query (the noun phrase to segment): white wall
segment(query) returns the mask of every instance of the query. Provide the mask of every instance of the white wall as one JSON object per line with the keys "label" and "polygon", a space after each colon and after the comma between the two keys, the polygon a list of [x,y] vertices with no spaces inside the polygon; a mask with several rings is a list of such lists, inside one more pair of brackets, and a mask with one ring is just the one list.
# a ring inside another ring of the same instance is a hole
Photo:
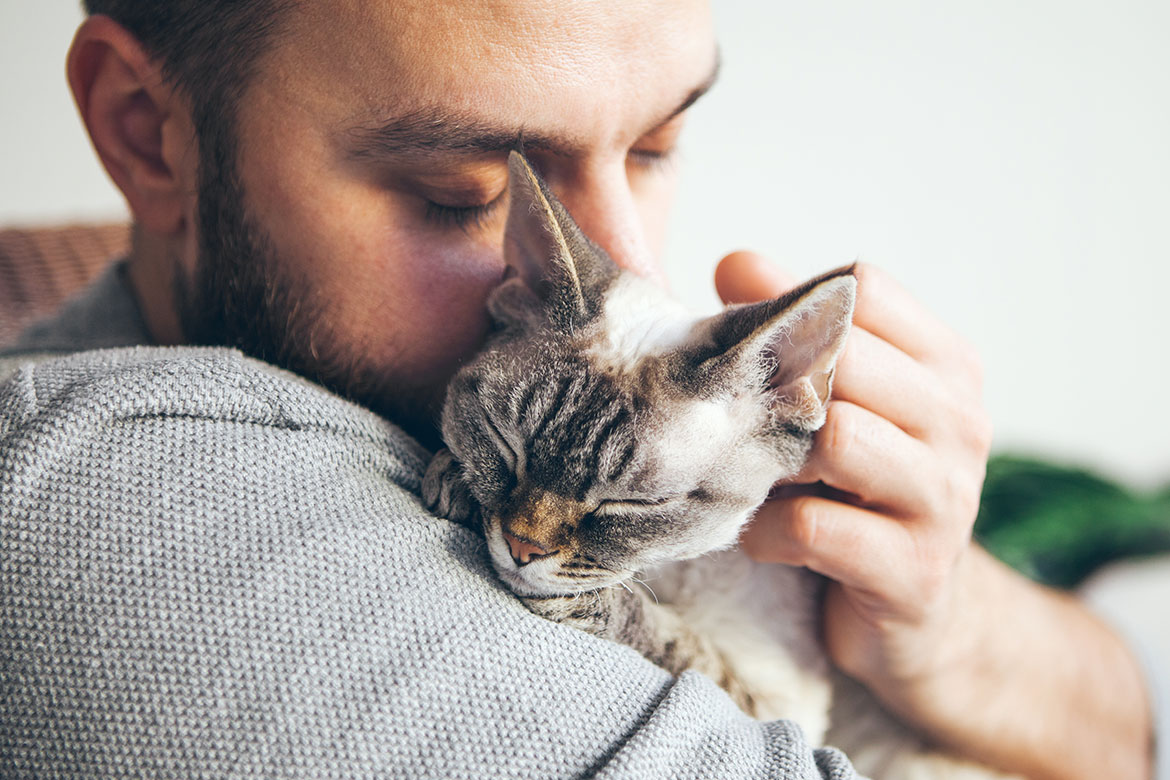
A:
{"label": "white wall", "polygon": [[110,183],[92,151],[76,112],[66,82],[63,63],[74,31],[82,16],[80,0],[0,0],[0,211],[0,224],[53,222],[65,219],[123,218],[127,212],[121,196]]}
{"label": "white wall", "polygon": [[[1057,1],[842,0],[774,3],[715,0],[725,65],[720,85],[695,111],[684,149],[684,180],[670,253],[676,290],[695,305],[714,306],[709,273],[719,255],[740,246],[762,250],[796,273],[809,274],[857,259],[880,264],[982,350],[987,368],[987,401],[997,427],[997,446],[1086,463],[1145,484],[1170,477],[1170,363],[1166,356],[1166,292],[1170,285],[1170,5],[1161,0]],[[93,158],[64,88],[63,56],[80,13],[72,0],[0,0],[0,223],[118,215],[125,209]]]}
{"label": "white wall", "polygon": [[882,265],[982,351],[987,371],[986,398],[997,429],[996,447],[1027,450],[1091,464],[1141,482],[1170,478],[1170,372],[1167,297],[1170,292],[1170,4],[1160,0],[979,0],[841,0],[773,3],[715,0],[725,65],[721,83],[693,118],[673,249],[679,291],[691,300],[707,300],[708,268],[719,254],[741,246],[759,249],[802,276],[858,259]]}

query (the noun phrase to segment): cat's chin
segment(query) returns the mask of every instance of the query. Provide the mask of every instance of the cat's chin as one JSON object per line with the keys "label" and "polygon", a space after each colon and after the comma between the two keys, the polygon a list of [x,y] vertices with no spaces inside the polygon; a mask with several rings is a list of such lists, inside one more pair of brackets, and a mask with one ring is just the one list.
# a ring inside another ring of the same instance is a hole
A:
{"label": "cat's chin", "polygon": [[550,597],[564,594],[554,589],[534,584],[514,571],[509,571],[496,567],[497,574],[513,593],[522,597]]}
{"label": "cat's chin", "polygon": [[[559,580],[544,583],[522,572],[509,562],[503,565],[493,560],[493,567],[502,581],[518,596],[528,598],[538,598],[575,595],[589,592],[613,585],[620,581],[618,578],[587,580],[580,583],[571,585]],[[549,575],[548,579],[552,580],[555,575]]]}

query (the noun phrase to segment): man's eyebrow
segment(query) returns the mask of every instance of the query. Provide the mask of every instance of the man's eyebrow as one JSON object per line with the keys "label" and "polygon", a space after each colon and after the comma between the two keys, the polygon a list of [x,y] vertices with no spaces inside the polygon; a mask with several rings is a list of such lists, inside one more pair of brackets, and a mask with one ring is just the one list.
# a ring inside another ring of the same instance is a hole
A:
{"label": "man's eyebrow", "polygon": [[655,127],[663,125],[684,112],[709,91],[717,81],[721,68],[722,57],[718,48],[715,53],[713,65],[705,79],[687,95],[681,103]]}
{"label": "man's eyebrow", "polygon": [[350,145],[347,156],[356,160],[380,158],[431,156],[450,153],[474,154],[504,152],[521,147],[546,149],[569,154],[579,145],[574,139],[546,137],[521,129],[505,128],[486,124],[480,119],[442,108],[428,107],[416,110],[374,126],[359,126],[349,131]]}
{"label": "man's eyebrow", "polygon": [[[484,123],[482,119],[453,110],[436,107],[423,107],[381,123],[357,126],[349,130],[347,156],[358,161],[374,159],[424,157],[455,153],[470,154],[500,153],[519,148],[546,150],[570,156],[585,146],[583,141],[569,137],[543,135],[523,128],[505,128]],[[709,90],[717,79],[720,67],[720,58],[717,50],[713,67],[702,83],[687,94],[680,104],[650,129],[662,126],[685,111]]]}

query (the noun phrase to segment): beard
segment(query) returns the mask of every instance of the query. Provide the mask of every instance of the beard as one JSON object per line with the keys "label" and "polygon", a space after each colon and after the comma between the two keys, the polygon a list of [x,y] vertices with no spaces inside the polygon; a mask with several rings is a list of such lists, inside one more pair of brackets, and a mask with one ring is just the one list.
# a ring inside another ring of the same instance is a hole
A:
{"label": "beard", "polygon": [[289,273],[266,234],[247,213],[245,192],[236,165],[235,143],[229,131],[223,130],[201,137],[198,194],[198,254],[194,270],[187,275],[176,262],[174,294],[186,344],[233,347],[247,355],[298,374],[389,419],[433,450],[438,444],[436,417],[443,393],[391,377],[387,368],[376,366],[358,350],[346,346],[329,319],[326,306],[307,281]]}

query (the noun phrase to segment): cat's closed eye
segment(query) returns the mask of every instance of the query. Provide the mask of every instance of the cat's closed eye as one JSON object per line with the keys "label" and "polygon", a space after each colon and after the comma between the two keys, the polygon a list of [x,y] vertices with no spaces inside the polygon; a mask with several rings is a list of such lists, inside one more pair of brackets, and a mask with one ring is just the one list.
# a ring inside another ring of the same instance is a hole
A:
{"label": "cat's closed eye", "polygon": [[642,509],[648,507],[656,507],[665,505],[681,499],[680,497],[667,497],[654,498],[640,498],[606,499],[600,502],[594,512],[600,514],[607,514]]}
{"label": "cat's closed eye", "polygon": [[481,414],[485,424],[485,429],[499,453],[504,459],[509,469],[515,471],[520,466],[520,460],[515,450],[507,440],[490,414],[485,409],[481,409]]}

